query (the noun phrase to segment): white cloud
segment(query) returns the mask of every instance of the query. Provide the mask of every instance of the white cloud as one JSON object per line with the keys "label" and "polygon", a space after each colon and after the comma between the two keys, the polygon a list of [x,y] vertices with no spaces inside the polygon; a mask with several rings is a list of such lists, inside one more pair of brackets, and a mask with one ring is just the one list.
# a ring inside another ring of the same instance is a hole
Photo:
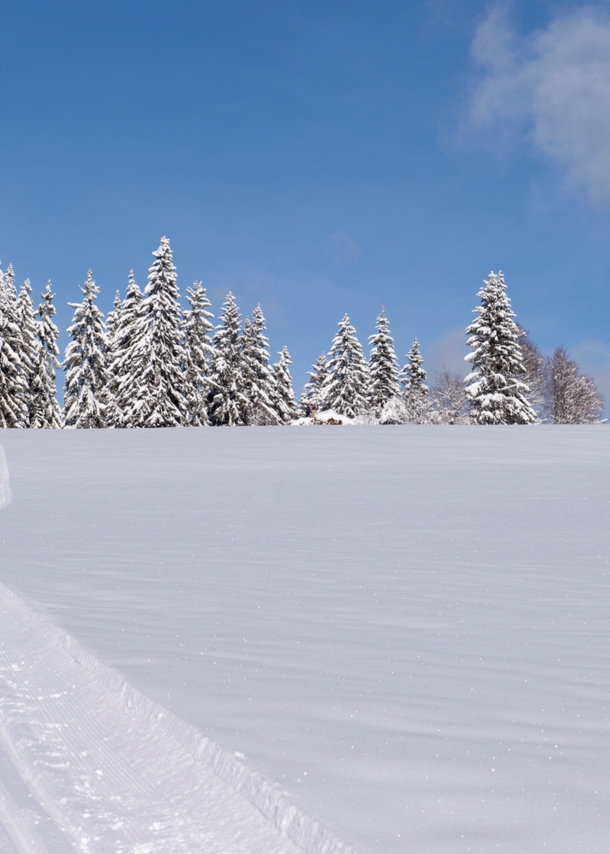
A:
{"label": "white cloud", "polygon": [[525,133],[538,152],[563,167],[571,184],[585,189],[594,203],[610,201],[610,18],[599,9],[587,8],[558,17],[545,28],[527,37],[518,36],[510,25],[505,6],[494,6],[478,29],[471,48],[473,57],[484,73],[474,85],[470,102],[470,123],[475,130],[485,135],[488,145],[500,148],[513,136]]}

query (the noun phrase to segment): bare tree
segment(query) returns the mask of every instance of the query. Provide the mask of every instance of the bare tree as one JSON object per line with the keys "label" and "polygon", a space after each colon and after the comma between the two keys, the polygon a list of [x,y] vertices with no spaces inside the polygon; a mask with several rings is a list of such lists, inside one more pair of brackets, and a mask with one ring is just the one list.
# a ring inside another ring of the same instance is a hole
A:
{"label": "bare tree", "polygon": [[529,388],[527,396],[529,403],[538,415],[544,409],[545,401],[545,391],[547,383],[547,367],[545,358],[540,351],[537,344],[531,339],[528,331],[518,324],[520,332],[520,337],[519,341],[523,359],[524,371],[522,379]]}
{"label": "bare tree", "polygon": [[576,362],[572,360],[564,347],[558,347],[550,358],[546,359],[546,378],[544,398],[544,416],[555,424],[576,424],[599,423],[604,402],[591,377],[579,373],[579,368]]}
{"label": "bare tree", "polygon": [[435,385],[432,392],[432,401],[434,406],[433,419],[435,423],[446,424],[464,424],[469,423],[469,414],[470,404],[465,391],[464,380],[459,374],[452,372],[444,365],[442,369],[434,373]]}

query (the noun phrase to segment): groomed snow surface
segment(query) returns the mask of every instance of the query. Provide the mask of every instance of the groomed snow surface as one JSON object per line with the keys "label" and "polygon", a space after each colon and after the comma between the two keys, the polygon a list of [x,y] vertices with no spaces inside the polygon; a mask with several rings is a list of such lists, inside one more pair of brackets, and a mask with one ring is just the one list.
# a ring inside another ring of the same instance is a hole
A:
{"label": "groomed snow surface", "polygon": [[600,427],[320,427],[316,429],[249,428],[140,431],[2,431],[12,500],[0,452],[0,673],[0,850],[3,854],[233,852],[332,854],[436,854],[506,852],[513,854],[606,854],[610,849],[610,580],[608,563],[610,470],[610,431]]}

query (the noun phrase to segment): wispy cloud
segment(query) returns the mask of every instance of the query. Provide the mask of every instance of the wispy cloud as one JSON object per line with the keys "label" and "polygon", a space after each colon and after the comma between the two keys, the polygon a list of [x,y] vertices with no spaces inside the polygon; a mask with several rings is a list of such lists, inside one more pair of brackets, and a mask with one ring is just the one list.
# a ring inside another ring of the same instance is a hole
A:
{"label": "wispy cloud", "polygon": [[508,141],[525,135],[536,150],[563,168],[570,183],[586,190],[593,203],[610,202],[610,18],[601,9],[589,7],[556,18],[545,28],[526,37],[518,35],[510,23],[506,5],[492,7],[479,27],[472,44],[472,56],[483,73],[474,83],[469,106],[469,125],[493,147],[504,147]]}

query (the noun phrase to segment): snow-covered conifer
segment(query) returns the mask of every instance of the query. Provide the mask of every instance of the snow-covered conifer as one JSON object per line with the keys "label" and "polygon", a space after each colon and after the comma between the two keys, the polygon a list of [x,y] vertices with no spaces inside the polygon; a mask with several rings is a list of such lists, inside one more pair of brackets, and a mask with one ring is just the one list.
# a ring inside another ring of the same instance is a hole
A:
{"label": "snow-covered conifer", "polygon": [[205,426],[209,424],[207,399],[209,391],[208,375],[213,353],[210,334],[214,327],[210,319],[214,315],[206,309],[211,305],[202,282],[195,281],[192,288],[186,288],[187,298],[190,308],[184,312],[185,346],[186,355],[185,376],[185,395],[187,407],[187,426]]}
{"label": "snow-covered conifer", "polygon": [[473,370],[465,379],[466,391],[471,402],[471,417],[474,422],[480,424],[528,424],[536,422],[536,415],[528,400],[529,387],[522,379],[525,369],[519,340],[520,336],[502,273],[496,274],[492,271],[478,294],[482,304],[474,310],[478,316],[466,331],[469,336],[467,343],[474,350],[465,358],[473,364]]}
{"label": "snow-covered conifer", "polygon": [[71,339],[66,349],[64,364],[65,375],[64,420],[66,427],[83,428],[100,428],[105,426],[105,387],[107,379],[106,360],[106,352],[107,344],[103,316],[95,302],[99,290],[94,281],[90,270],[82,290],[84,297],[82,303],[68,303],[74,310],[73,321],[67,332]]}
{"label": "snow-covered conifer", "polygon": [[212,342],[214,350],[210,373],[209,412],[211,424],[233,426],[243,424],[242,414],[247,404],[247,400],[242,391],[242,378],[241,327],[239,310],[231,292],[226,298]]}
{"label": "snow-covered conifer", "polygon": [[49,281],[42,295],[43,302],[39,306],[37,314],[38,318],[38,336],[40,344],[36,366],[37,377],[36,384],[36,395],[34,403],[34,416],[31,420],[31,427],[42,429],[61,429],[61,411],[56,396],[56,370],[61,366],[58,360],[59,350],[57,344],[59,331],[53,320],[56,310],[53,304],[54,295],[51,290],[51,282]]}
{"label": "snow-covered conifer", "polygon": [[29,394],[27,366],[23,364],[24,343],[19,320],[13,269],[10,265],[6,272],[0,271],[0,427],[17,428],[29,427]]}
{"label": "snow-covered conifer", "polygon": [[246,400],[242,419],[245,424],[256,425],[272,425],[278,423],[278,415],[274,407],[274,373],[269,365],[268,340],[264,334],[265,328],[265,319],[259,304],[254,311],[251,319],[246,319],[241,340],[241,372],[242,378],[241,389]]}
{"label": "snow-covered conifer", "polygon": [[179,426],[186,422],[186,401],[184,395],[184,371],[186,356],[183,344],[182,325],[182,311],[180,306],[176,272],[169,240],[163,236],[159,247],[153,254],[155,260],[150,269],[140,312],[135,326],[132,370],[136,371],[138,386],[135,400],[130,407],[134,422],[133,426],[153,428]]}
{"label": "snow-covered conifer", "polygon": [[116,401],[117,385],[117,378],[114,373],[113,368],[117,351],[117,334],[120,324],[122,303],[119,291],[117,291],[113,303],[113,307],[106,317],[106,337],[107,343],[106,356],[107,378],[105,389],[105,422],[107,427],[118,427],[120,419]]}
{"label": "snow-covered conifer", "polygon": [[544,412],[548,420],[558,424],[576,424],[599,423],[603,406],[603,400],[590,376],[580,374],[578,364],[570,358],[565,348],[559,347],[547,361],[546,367],[547,375]]}
{"label": "snow-covered conifer", "polygon": [[368,343],[372,346],[369,363],[370,387],[370,404],[376,416],[379,417],[385,405],[391,400],[400,396],[400,388],[398,378],[399,368],[395,353],[393,338],[390,333],[389,324],[384,307],[376,323],[376,333],[370,336]]}
{"label": "snow-covered conifer", "polygon": [[401,372],[401,378],[405,392],[404,400],[406,409],[407,422],[417,424],[430,423],[431,409],[429,395],[429,388],[426,384],[426,372],[423,368],[423,359],[419,347],[419,343],[416,338],[407,356],[407,362]]}
{"label": "snow-covered conifer", "polygon": [[39,360],[39,354],[40,344],[38,336],[38,325],[34,315],[34,308],[31,298],[32,289],[29,279],[26,279],[15,303],[15,312],[20,331],[20,359],[26,391],[27,421],[28,428],[34,426],[38,418],[36,410],[37,401],[40,391],[37,367]]}
{"label": "snow-covered conifer", "polygon": [[275,383],[275,407],[280,423],[288,424],[297,417],[297,408],[295,400],[291,376],[289,368],[291,361],[287,347],[285,345],[280,353],[280,359],[273,367],[273,372]]}
{"label": "snow-covered conifer", "polygon": [[304,414],[308,414],[312,409],[322,409],[322,392],[328,377],[328,367],[326,354],[322,353],[312,367],[312,371],[307,372],[310,379],[304,386],[300,404]]}
{"label": "snow-covered conifer", "polygon": [[140,426],[139,417],[140,367],[145,358],[145,352],[138,334],[142,334],[142,293],[134,278],[134,272],[130,270],[125,298],[121,303],[120,311],[115,317],[110,371],[112,386],[112,426],[119,428],[127,428]]}
{"label": "snow-covered conifer", "polygon": [[356,336],[356,331],[350,322],[349,318],[346,314],[340,323],[329,353],[328,366],[328,376],[322,392],[322,408],[331,409],[342,415],[353,418],[365,412],[368,408],[368,368],[361,345]]}

